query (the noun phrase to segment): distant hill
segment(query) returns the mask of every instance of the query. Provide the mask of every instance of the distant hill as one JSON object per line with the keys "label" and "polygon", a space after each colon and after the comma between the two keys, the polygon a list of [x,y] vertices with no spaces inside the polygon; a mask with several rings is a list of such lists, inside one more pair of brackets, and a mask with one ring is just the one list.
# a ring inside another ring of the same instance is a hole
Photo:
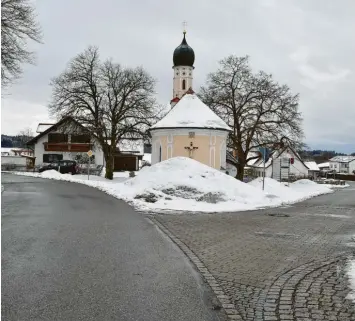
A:
{"label": "distant hill", "polygon": [[[300,151],[299,153],[302,159],[306,161],[314,161],[319,164],[320,163],[326,162],[330,159],[336,156],[345,156],[348,154],[341,153],[335,152],[337,151],[319,150],[303,150],[305,151]],[[355,153],[350,154],[355,156]]]}
{"label": "distant hill", "polygon": [[26,146],[26,142],[29,141],[32,137],[33,136],[19,135],[13,136],[7,135],[3,135],[2,133],[1,138],[1,147],[5,147],[9,148],[14,147],[21,148],[25,148]]}

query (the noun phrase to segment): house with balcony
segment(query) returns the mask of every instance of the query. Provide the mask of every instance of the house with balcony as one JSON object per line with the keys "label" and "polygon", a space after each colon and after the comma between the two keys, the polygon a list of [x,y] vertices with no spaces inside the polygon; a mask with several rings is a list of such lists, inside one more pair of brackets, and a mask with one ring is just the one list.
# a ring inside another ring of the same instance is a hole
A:
{"label": "house with balcony", "polygon": [[26,144],[34,151],[35,163],[36,166],[60,160],[76,160],[78,155],[85,155],[89,150],[93,150],[93,162],[97,165],[105,165],[103,151],[94,135],[91,135],[89,131],[82,125],[70,117],[67,117],[54,124],[39,124],[37,131],[38,135],[32,139]]}
{"label": "house with balcony", "polygon": [[335,156],[329,160],[329,169],[337,173],[346,174],[353,174],[355,170],[355,156]]}
{"label": "house with balcony", "polygon": [[[82,157],[87,158],[87,153],[90,149],[93,153],[91,160],[91,166],[105,165],[104,153],[95,135],[91,134],[86,127],[70,117],[67,117],[54,124],[44,123],[40,123],[37,128],[38,135],[26,143],[34,151],[34,165],[38,166],[60,160],[69,160],[82,161]],[[138,171],[140,162],[143,158],[143,140],[137,139],[123,138],[116,147],[116,152],[114,156],[114,171]]]}

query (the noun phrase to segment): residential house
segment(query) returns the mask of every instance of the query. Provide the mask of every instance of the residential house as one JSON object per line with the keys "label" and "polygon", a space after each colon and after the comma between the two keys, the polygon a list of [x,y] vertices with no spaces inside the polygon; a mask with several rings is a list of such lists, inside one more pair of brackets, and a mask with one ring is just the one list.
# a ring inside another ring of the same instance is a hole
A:
{"label": "residential house", "polygon": [[93,163],[97,165],[105,165],[103,152],[94,135],[90,135],[90,132],[82,125],[70,117],[66,117],[55,124],[39,124],[37,131],[39,133],[26,144],[34,150],[35,165],[40,165],[60,160],[76,160],[77,156],[86,154],[89,150],[93,150]]}
{"label": "residential house", "polygon": [[314,178],[314,179],[318,177],[320,173],[320,170],[316,162],[314,161],[307,161],[309,162],[304,162],[307,167],[309,168],[308,175],[309,176]]}
{"label": "residential house", "polygon": [[349,174],[353,174],[355,170],[355,156],[335,156],[329,160],[329,166],[330,170],[334,171],[337,173]]}
{"label": "residential house", "polygon": [[317,164],[317,165],[320,170],[321,171],[325,171],[323,172],[329,171],[330,167],[330,163],[329,162],[325,162],[323,163]]}
{"label": "residential house", "polygon": [[[70,117],[65,117],[56,124],[40,123],[37,128],[38,135],[29,141],[27,145],[33,148],[35,159],[35,165],[40,165],[60,160],[77,160],[82,156],[86,156],[87,151],[92,150],[93,154],[91,162],[92,165],[100,165],[105,166],[105,161],[102,149],[95,135],[91,134],[84,126]],[[116,152],[114,156],[114,171],[135,171],[139,169],[139,162],[143,156],[143,141],[138,139],[122,139],[116,147]]]}
{"label": "residential house", "polygon": [[290,167],[289,174],[298,177],[308,177],[309,173],[309,169],[303,161],[299,155],[293,148],[289,147],[283,147],[285,148],[276,149],[269,153],[264,166],[264,161],[260,153],[260,157],[249,162],[248,163],[248,168],[253,170],[256,176],[263,177],[264,168],[265,166],[265,177],[273,178],[276,175],[273,172],[273,168],[272,163],[281,159],[284,158],[290,159]]}

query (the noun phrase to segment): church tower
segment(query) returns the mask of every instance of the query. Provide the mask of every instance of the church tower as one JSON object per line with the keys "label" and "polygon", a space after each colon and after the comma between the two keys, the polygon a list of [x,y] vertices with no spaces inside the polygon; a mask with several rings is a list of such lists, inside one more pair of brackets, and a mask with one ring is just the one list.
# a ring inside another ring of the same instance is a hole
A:
{"label": "church tower", "polygon": [[183,33],[183,39],[180,45],[174,50],[173,57],[173,62],[174,66],[172,67],[174,72],[173,83],[173,98],[170,103],[173,108],[175,105],[188,90],[190,88],[192,88],[193,82],[193,75],[195,56],[193,49],[187,44],[186,37],[186,30]]}

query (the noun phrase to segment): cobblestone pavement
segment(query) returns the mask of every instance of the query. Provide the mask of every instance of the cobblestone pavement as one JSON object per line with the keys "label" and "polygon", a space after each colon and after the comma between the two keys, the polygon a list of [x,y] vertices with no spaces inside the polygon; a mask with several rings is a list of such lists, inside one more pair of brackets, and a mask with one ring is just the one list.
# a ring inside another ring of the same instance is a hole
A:
{"label": "cobblestone pavement", "polygon": [[350,321],[355,320],[355,305],[346,298],[349,291],[345,270],[348,259],[355,255],[355,243],[352,237],[355,233],[355,183],[348,189],[337,191],[333,194],[321,196],[295,205],[282,208],[245,212],[216,214],[187,214],[169,215],[155,214],[154,218],[190,249],[204,264],[234,304],[240,320],[317,320],[339,320]]}

